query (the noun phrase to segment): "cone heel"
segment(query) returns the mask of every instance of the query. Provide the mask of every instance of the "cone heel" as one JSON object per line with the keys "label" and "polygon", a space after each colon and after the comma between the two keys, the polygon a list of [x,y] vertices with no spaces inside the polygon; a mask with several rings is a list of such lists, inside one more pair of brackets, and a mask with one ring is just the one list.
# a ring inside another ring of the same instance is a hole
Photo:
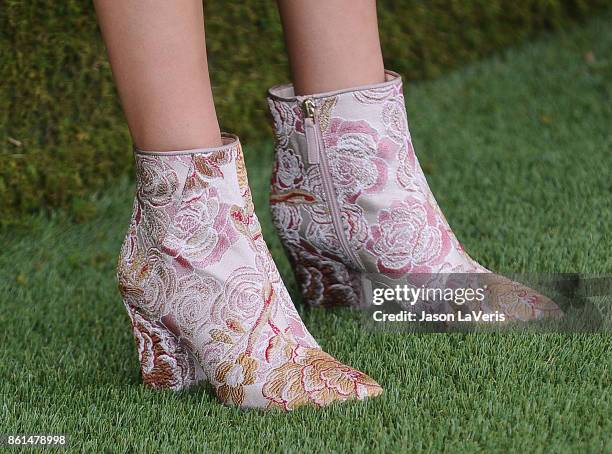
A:
{"label": "cone heel", "polygon": [[299,286],[305,303],[309,305],[329,307],[343,306],[360,307],[364,306],[364,292],[361,273],[350,269],[338,259],[325,256],[313,248],[306,246],[286,245],[285,248],[288,253]]}
{"label": "cone heel", "polygon": [[180,344],[176,336],[161,324],[150,320],[128,305],[124,303],[131,321],[133,333],[138,351],[142,378],[145,385],[154,389],[171,389],[175,391],[179,391],[194,385],[203,379],[203,372],[191,356]]}

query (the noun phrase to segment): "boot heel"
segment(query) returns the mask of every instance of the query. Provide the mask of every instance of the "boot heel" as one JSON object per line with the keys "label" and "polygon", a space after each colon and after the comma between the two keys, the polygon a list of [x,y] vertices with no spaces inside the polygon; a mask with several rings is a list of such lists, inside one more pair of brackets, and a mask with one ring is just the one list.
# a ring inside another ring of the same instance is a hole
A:
{"label": "boot heel", "polygon": [[158,322],[152,321],[138,312],[132,307],[124,303],[131,321],[133,334],[136,341],[140,363],[141,374],[144,384],[155,389],[170,389],[178,391],[196,384],[203,379],[203,372],[197,363],[186,349],[181,346],[177,338],[166,328]]}
{"label": "boot heel", "polygon": [[305,303],[312,306],[335,307],[339,306],[362,307],[366,306],[364,287],[364,280],[361,272],[350,269],[337,258],[330,257],[306,245],[291,245],[286,248],[299,286]]}

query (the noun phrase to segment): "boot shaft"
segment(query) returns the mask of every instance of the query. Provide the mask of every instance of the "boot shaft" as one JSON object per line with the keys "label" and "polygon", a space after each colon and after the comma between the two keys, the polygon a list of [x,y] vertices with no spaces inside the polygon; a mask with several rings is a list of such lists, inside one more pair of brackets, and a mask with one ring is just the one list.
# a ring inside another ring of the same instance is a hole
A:
{"label": "boot shaft", "polygon": [[251,247],[260,230],[254,211],[240,144],[235,136],[225,135],[223,147],[175,152],[145,152],[135,149],[136,169],[136,193],[132,218],[120,255],[117,274],[121,292],[131,305],[151,317],[158,318],[168,311],[180,282],[182,297],[189,298],[188,290],[191,285],[194,292],[201,292],[208,288],[219,292],[228,272],[234,264],[227,263],[231,256],[226,254],[231,247]]}
{"label": "boot shaft", "polygon": [[314,303],[328,299],[317,288],[334,292],[340,287],[348,304],[364,300],[363,294],[371,290],[372,283],[367,275],[374,275],[378,285],[397,285],[410,273],[465,272],[474,270],[471,260],[466,259],[463,252],[434,199],[414,152],[409,131],[401,78],[388,70],[385,83],[308,96],[294,96],[290,84],[271,88],[268,98],[277,138],[275,166],[272,179],[271,208],[274,222],[303,284],[305,294],[312,293]]}
{"label": "boot shaft", "polygon": [[[281,86],[270,89],[269,104],[273,115],[277,139],[275,168],[272,180],[272,201],[275,221],[287,241],[302,237],[325,253],[335,254],[341,262],[353,269],[361,271],[381,271],[375,257],[389,251],[376,251],[375,238],[383,229],[376,227],[391,217],[418,210],[420,220],[435,217],[443,219],[430,191],[413,149],[409,131],[400,76],[387,71],[387,81],[380,84],[304,97],[292,96],[292,86]],[[400,275],[407,271],[427,271],[427,262],[444,253],[453,237],[442,221],[426,240],[432,246],[418,252],[428,256],[412,264],[387,264],[389,274]],[[409,238],[404,247],[419,247],[418,238]],[[303,228],[298,229],[293,221],[299,217]]]}

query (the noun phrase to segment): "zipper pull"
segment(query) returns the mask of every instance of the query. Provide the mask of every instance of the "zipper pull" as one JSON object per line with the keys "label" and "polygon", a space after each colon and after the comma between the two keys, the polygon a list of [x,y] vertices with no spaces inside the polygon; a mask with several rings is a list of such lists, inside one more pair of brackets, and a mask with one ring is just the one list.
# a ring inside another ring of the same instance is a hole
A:
{"label": "zipper pull", "polygon": [[302,106],[304,113],[304,129],[306,138],[307,152],[307,156],[309,164],[319,164],[319,141],[317,135],[315,120],[316,106],[312,99],[308,98],[303,101]]}
{"label": "zipper pull", "polygon": [[315,119],[314,118],[316,107],[314,101],[312,98],[308,98],[303,101],[303,108],[306,119],[307,118]]}

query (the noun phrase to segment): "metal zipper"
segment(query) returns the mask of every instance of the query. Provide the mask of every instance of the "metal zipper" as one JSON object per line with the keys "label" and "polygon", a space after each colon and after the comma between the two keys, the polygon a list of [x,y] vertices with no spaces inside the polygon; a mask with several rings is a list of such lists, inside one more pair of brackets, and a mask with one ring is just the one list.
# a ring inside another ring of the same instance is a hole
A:
{"label": "metal zipper", "polygon": [[322,183],[328,199],[328,205],[330,209],[332,221],[340,242],[341,246],[346,254],[356,267],[363,267],[359,258],[352,249],[346,237],[344,228],[342,224],[342,217],[335,190],[331,177],[329,163],[324,148],[317,116],[317,106],[313,98],[306,98],[302,104],[304,112],[304,128],[306,137],[308,162],[311,164],[319,164],[320,168]]}

